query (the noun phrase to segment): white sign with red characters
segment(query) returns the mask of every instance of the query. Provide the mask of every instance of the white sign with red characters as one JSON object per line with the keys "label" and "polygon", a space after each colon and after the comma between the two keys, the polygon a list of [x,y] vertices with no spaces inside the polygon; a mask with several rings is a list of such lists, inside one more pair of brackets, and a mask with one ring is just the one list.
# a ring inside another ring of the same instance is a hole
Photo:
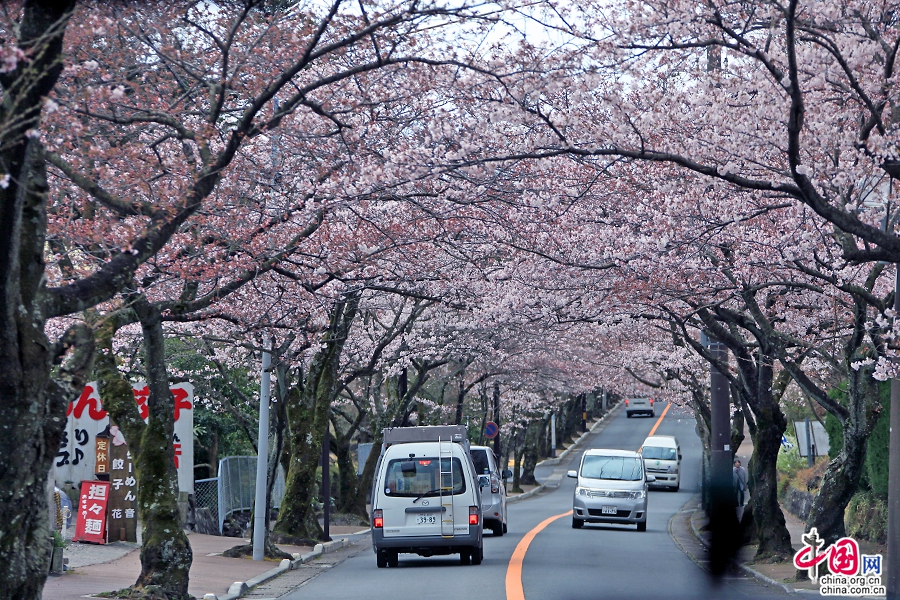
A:
{"label": "white sign with red characters", "polygon": [[72,541],[84,541],[102,544],[106,543],[106,523],[110,484],[102,481],[83,481],[81,485],[81,491],[78,508],[79,516],[77,520],[76,531]]}
{"label": "white sign with red characters", "polygon": [[[815,527],[801,537],[804,545],[795,555],[793,561],[797,569],[806,569],[811,580],[819,583],[821,596],[886,596],[886,588],[881,584],[882,555],[861,555],[858,544],[853,538],[845,537],[822,549],[825,540],[820,538]],[[821,563],[826,563],[831,573],[818,577],[818,568]]]}
{"label": "white sign with red characters", "polygon": [[[90,382],[85,387],[80,397],[69,404],[67,411],[67,422],[62,441],[53,466],[53,476],[58,483],[71,482],[77,484],[84,480],[94,480],[96,459],[95,437],[109,426],[109,414],[103,409],[96,382]],[[175,401],[174,416],[175,420],[173,442],[180,492],[194,493],[193,456],[193,385],[189,383],[180,383],[170,387]],[[133,384],[134,394],[142,417],[146,422],[149,417],[148,401],[149,391],[145,383]]]}

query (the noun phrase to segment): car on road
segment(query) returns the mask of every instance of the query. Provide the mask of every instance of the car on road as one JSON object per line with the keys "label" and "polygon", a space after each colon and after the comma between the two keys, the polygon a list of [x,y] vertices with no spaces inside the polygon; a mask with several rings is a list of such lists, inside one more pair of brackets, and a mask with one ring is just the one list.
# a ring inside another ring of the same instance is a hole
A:
{"label": "car on road", "polygon": [[573,502],[572,528],[579,529],[586,523],[606,523],[637,524],[637,531],[646,531],[648,505],[647,486],[655,481],[654,477],[646,473],[642,456],[634,451],[611,449],[588,449],[583,453],[578,470],[569,470],[566,476],[577,479]]}
{"label": "car on road", "polygon": [[632,398],[630,399],[625,399],[626,414],[627,418],[631,418],[635,415],[641,414],[655,417],[654,398]]}
{"label": "car on road", "polygon": [[504,481],[513,476],[510,469],[499,469],[499,463],[492,449],[487,446],[472,446],[470,450],[476,472],[481,483],[482,511],[484,518],[484,527],[491,530],[494,536],[501,536],[508,531],[507,496]]}
{"label": "car on road", "polygon": [[677,438],[670,435],[653,435],[646,438],[639,451],[643,457],[646,472],[653,475],[656,480],[652,487],[666,488],[676,491],[680,490],[680,468],[682,455]]}
{"label": "car on road", "polygon": [[481,564],[483,557],[483,527],[481,489],[470,451],[466,426],[389,427],[383,431],[383,443],[372,488],[372,539],[378,567],[397,567],[400,553],[410,553],[425,556],[459,554],[461,564]]}

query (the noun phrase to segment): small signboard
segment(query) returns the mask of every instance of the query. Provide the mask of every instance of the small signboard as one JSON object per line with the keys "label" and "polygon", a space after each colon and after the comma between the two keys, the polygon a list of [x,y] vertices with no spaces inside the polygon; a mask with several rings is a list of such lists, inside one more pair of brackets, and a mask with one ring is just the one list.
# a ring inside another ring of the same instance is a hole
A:
{"label": "small signboard", "polygon": [[[810,428],[812,431],[811,444],[813,456],[828,456],[829,450],[829,441],[827,432],[822,424],[816,420],[810,420]],[[809,445],[807,439],[807,426],[805,421],[795,421],[794,425],[797,438],[797,447],[801,457],[807,457]]]}
{"label": "small signboard", "polygon": [[108,434],[100,433],[95,438],[95,475],[98,480],[109,481],[110,465],[110,439]]}
{"label": "small signboard", "polygon": [[492,439],[496,437],[499,432],[499,428],[497,424],[492,421],[488,421],[485,425],[485,437],[488,439]]}
{"label": "small signboard", "polygon": [[109,520],[108,530],[110,541],[121,541],[136,542],[137,510],[137,486],[131,454],[121,435],[115,435],[112,439],[110,454],[110,479]]}
{"label": "small signboard", "polygon": [[79,516],[73,541],[81,541],[106,544],[106,529],[107,509],[110,487],[110,482],[82,480],[78,511]]}

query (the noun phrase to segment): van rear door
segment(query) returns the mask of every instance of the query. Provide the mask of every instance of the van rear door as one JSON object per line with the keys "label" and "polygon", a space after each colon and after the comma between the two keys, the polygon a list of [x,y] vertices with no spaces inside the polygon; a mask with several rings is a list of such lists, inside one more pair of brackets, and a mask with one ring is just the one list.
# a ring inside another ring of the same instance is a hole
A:
{"label": "van rear door", "polygon": [[389,460],[386,469],[382,499],[379,508],[383,509],[385,537],[453,536],[454,526],[454,498],[466,491],[466,480],[463,474],[463,463],[458,456],[434,457],[398,458]]}

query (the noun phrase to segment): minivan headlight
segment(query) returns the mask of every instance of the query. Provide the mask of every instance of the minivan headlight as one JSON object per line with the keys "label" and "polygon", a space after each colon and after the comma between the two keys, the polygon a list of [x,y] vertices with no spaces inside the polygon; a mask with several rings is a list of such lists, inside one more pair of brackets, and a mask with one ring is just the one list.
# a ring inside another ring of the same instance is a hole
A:
{"label": "minivan headlight", "polygon": [[579,496],[588,497],[591,495],[591,490],[590,488],[582,487],[576,487],[575,494]]}
{"label": "minivan headlight", "polygon": [[632,499],[643,499],[647,493],[643,490],[638,490],[640,491],[635,491],[631,492],[630,497]]}

